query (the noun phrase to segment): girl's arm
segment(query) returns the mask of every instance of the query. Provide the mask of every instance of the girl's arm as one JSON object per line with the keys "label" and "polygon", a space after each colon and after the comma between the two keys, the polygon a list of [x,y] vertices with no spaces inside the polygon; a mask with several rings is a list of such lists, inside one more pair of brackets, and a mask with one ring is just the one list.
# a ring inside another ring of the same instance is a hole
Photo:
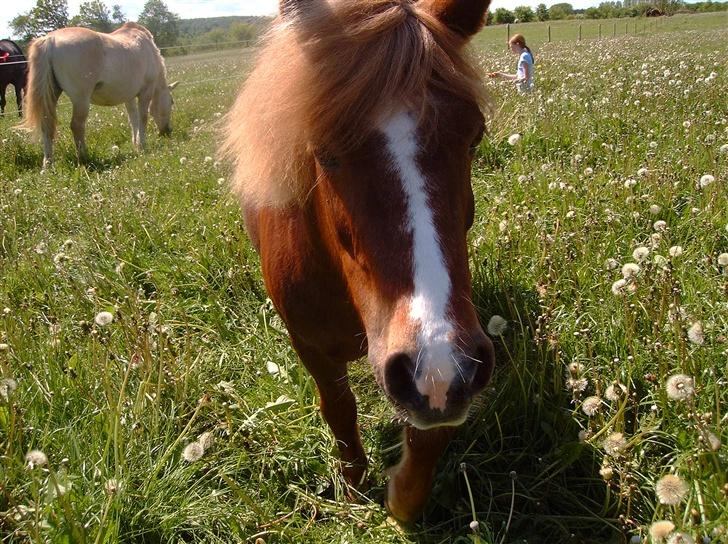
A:
{"label": "girl's arm", "polygon": [[518,77],[517,76],[512,74],[507,74],[503,72],[494,72],[487,74],[489,78],[494,78],[510,80],[514,80]]}

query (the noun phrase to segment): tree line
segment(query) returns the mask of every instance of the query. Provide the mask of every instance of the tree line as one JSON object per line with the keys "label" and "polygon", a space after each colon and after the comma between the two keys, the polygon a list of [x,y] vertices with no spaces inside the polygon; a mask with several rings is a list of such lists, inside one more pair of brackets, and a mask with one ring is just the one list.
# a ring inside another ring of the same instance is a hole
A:
{"label": "tree line", "polygon": [[[201,19],[183,20],[176,14],[171,12],[163,0],[147,0],[137,22],[146,27],[154,36],[158,47],[210,43],[235,42],[254,40],[268,23],[269,19],[260,17],[225,17],[217,18],[211,23],[206,23]],[[54,30],[70,26],[79,26],[102,32],[111,32],[125,23],[127,19],[120,5],[115,4],[110,7],[101,0],[88,0],[80,4],[78,14],[69,17],[68,0],[36,0],[35,6],[27,12],[18,15],[9,23],[14,35],[22,42],[26,43],[36,37],[42,36]]]}
{"label": "tree line", "polygon": [[542,3],[534,9],[529,6],[519,6],[511,10],[500,8],[489,14],[487,24],[504,24],[508,23],[572,19],[600,19],[644,16],[649,15],[670,15],[680,12],[701,12],[728,11],[728,2],[714,2],[710,0],[694,3],[686,3],[679,0],[663,0],[647,1],[617,0],[615,1],[604,1],[597,6],[584,9],[574,9],[570,3],[560,3],[554,4],[549,7]]}

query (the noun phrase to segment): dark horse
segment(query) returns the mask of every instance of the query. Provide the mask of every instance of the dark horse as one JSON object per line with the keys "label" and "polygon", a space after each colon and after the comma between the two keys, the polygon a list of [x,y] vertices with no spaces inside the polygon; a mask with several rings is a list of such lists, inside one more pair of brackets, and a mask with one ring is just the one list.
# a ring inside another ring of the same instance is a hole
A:
{"label": "dark horse", "polygon": [[379,386],[406,422],[403,457],[390,474],[386,505],[397,519],[411,521],[420,514],[429,495],[437,460],[458,426],[466,419],[474,397],[485,387],[494,364],[494,347],[482,330],[472,303],[466,234],[473,222],[474,198],[470,183],[472,158],[485,129],[481,107],[487,105],[477,71],[464,54],[465,43],[481,28],[489,0],[280,0],[281,14],[274,24],[258,60],[228,118],[227,138],[223,150],[236,163],[233,187],[242,201],[247,231],[260,254],[266,287],[290,334],[291,342],[318,385],[322,412],[340,447],[345,480],[353,487],[360,486],[368,463],[358,430],[356,402],[347,380],[347,362],[366,354]]}
{"label": "dark horse", "polygon": [[0,42],[0,114],[5,112],[6,99],[5,95],[6,87],[10,84],[14,85],[18,109],[18,113],[22,118],[22,102],[27,82],[28,67],[26,58],[19,46],[10,40],[2,39]]}

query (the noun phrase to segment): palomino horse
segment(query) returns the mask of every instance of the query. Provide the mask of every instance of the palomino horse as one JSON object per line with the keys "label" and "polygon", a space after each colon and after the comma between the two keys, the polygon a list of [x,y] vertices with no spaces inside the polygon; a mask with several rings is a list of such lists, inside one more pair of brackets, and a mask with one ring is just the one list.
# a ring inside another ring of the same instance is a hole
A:
{"label": "palomino horse", "polygon": [[61,92],[67,92],[73,107],[71,126],[79,159],[83,161],[87,158],[85,139],[85,126],[91,103],[106,106],[125,104],[132,130],[132,141],[138,150],[145,146],[147,120],[150,112],[162,135],[171,134],[172,85],[167,85],[165,64],[150,32],[139,24],[129,22],[110,34],[99,33],[85,28],[72,27],[60,29],[33,41],[29,50],[30,76],[26,104],[26,119],[22,126],[42,137],[44,148],[43,167],[52,163],[53,143],[56,127],[56,105]]}
{"label": "palomino horse", "polygon": [[271,298],[287,326],[293,346],[317,383],[322,413],[338,441],[346,483],[356,488],[364,479],[367,460],[359,435],[355,398],[348,384],[347,363],[367,353],[376,381],[407,424],[402,459],[392,471],[387,493],[387,508],[400,520],[411,521],[420,514],[430,493],[436,462],[458,426],[466,420],[473,398],[486,386],[494,364],[494,347],[481,328],[472,301],[466,234],[473,221],[474,201],[470,179],[472,158],[485,129],[481,109],[486,103],[477,71],[464,59],[464,44],[481,27],[489,0],[281,0],[281,14],[272,27],[255,66],[228,117],[223,153],[235,162],[233,189],[241,198],[247,231],[261,258],[264,279]]}
{"label": "palomino horse", "polygon": [[27,82],[27,62],[26,58],[17,44],[10,40],[4,39],[0,41],[0,113],[5,114],[6,98],[6,88],[10,83],[14,86],[18,111],[18,115],[22,117],[22,101]]}

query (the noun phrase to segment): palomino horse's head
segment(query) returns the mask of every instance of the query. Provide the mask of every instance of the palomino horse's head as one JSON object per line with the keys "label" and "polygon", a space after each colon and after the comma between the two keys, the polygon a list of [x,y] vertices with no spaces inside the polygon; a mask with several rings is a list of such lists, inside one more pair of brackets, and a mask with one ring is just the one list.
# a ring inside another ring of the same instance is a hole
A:
{"label": "palomino horse's head", "polygon": [[150,112],[159,130],[160,135],[167,136],[171,135],[172,130],[171,123],[171,116],[173,100],[171,91],[177,86],[178,81],[168,85],[163,77],[155,88],[150,105]]}
{"label": "palomino horse's head", "polygon": [[472,301],[466,235],[473,222],[474,199],[471,187],[471,162],[484,131],[483,96],[479,76],[465,59],[462,50],[468,38],[480,28],[489,0],[282,0],[281,18],[234,109],[226,150],[237,160],[235,185],[247,206],[307,206],[317,217],[323,243],[347,285],[354,308],[366,332],[369,359],[380,387],[410,422],[421,429],[463,423],[474,396],[486,386],[494,364],[493,346],[481,328]]}

